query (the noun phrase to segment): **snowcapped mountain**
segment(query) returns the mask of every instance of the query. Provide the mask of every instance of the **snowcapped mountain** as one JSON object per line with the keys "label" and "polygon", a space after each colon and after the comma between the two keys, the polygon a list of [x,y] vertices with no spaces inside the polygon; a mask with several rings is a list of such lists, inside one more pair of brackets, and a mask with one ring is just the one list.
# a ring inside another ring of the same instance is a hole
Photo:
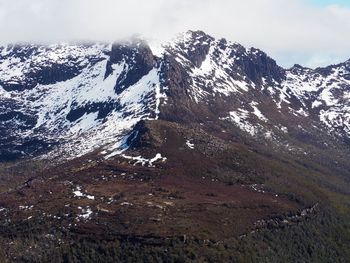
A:
{"label": "snowcapped mountain", "polygon": [[162,52],[157,52],[144,41],[137,39],[121,43],[60,44],[56,45],[9,45],[0,49],[0,262],[4,255],[16,262],[138,262],[144,259],[150,262],[294,262],[301,259],[307,262],[333,261],[346,262],[348,251],[350,176],[350,61],[324,68],[310,69],[297,65],[289,69],[282,68],[264,52],[222,39],[216,39],[200,31],[188,31],[163,45]]}
{"label": "snowcapped mountain", "polygon": [[[84,154],[106,144],[113,143],[117,149],[123,142],[123,136],[141,119],[156,119],[158,115],[159,99],[163,96],[160,92],[159,73],[160,64],[152,54],[150,50],[142,41],[132,43],[109,45],[101,44],[83,45],[21,46],[11,46],[2,49],[0,58],[1,86],[0,90],[1,98],[1,117],[2,145],[2,150],[8,150],[14,154],[45,148],[53,149],[54,155],[61,154],[68,156],[75,156]],[[53,148],[59,141],[60,147]]]}
{"label": "snowcapped mountain", "polygon": [[46,156],[72,158],[97,150],[110,157],[127,148],[128,140],[135,135],[134,127],[141,120],[163,120],[188,123],[228,123],[250,138],[285,144],[288,139],[285,134],[296,139],[307,136],[313,143],[324,144],[329,136],[345,139],[350,137],[350,62],[313,70],[297,66],[287,70],[277,65],[275,61],[263,52],[254,48],[247,49],[240,45],[223,39],[216,39],[200,31],[188,31],[165,45],[161,56],[154,56],[151,49],[144,41],[138,40],[123,43],[107,44],[102,43],[77,45],[64,44],[52,45],[11,45],[0,48],[0,131],[2,135],[0,142],[0,159],[10,159],[22,156],[42,154]]}
{"label": "snowcapped mountain", "polygon": [[286,90],[290,90],[293,95],[303,104],[305,112],[315,114],[318,118],[318,119],[334,132],[339,132],[349,136],[350,132],[349,126],[350,122],[349,102],[350,92],[350,61],[324,68],[318,68],[314,70],[303,68],[297,65],[287,71],[287,77],[283,84]]}

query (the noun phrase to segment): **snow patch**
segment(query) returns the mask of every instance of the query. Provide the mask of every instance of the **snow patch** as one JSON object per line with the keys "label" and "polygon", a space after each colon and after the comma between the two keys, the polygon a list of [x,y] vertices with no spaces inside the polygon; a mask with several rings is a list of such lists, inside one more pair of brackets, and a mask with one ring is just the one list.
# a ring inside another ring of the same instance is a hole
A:
{"label": "snow patch", "polygon": [[250,105],[253,109],[254,110],[253,114],[259,118],[261,120],[265,122],[269,121],[268,120],[261,112],[257,107],[258,103],[254,102],[251,102]]}
{"label": "snow patch", "polygon": [[255,136],[256,135],[258,131],[256,127],[250,123],[247,119],[249,118],[249,112],[243,109],[238,109],[237,111],[233,111],[229,112],[229,117],[223,119],[228,119],[232,121],[234,123],[242,130],[248,133],[253,136]]}
{"label": "snow patch", "polygon": [[315,100],[312,104],[312,108],[317,108],[323,104],[321,101]]}
{"label": "snow patch", "polygon": [[144,158],[142,156],[132,157],[134,156],[129,156],[122,154],[121,156],[126,159],[128,159],[134,161],[135,161],[134,165],[140,164],[143,166],[154,167],[154,164],[152,163],[159,161],[164,162],[168,159],[165,157],[161,157],[163,156],[159,153],[157,153],[154,157],[150,159]]}
{"label": "snow patch", "polygon": [[80,218],[86,220],[90,219],[93,214],[93,213],[92,209],[88,206],[85,208],[79,207],[77,208],[81,210],[81,212],[78,216],[78,218]]}
{"label": "snow patch", "polygon": [[186,140],[186,144],[190,149],[194,149],[194,144],[189,141],[191,140]]}
{"label": "snow patch", "polygon": [[296,112],[299,114],[305,117],[308,117],[310,115],[302,108],[301,108]]}
{"label": "snow patch", "polygon": [[91,200],[95,200],[95,197],[91,195],[86,194],[81,191],[83,189],[79,186],[76,186],[75,192],[74,190],[73,193],[76,198],[77,197],[84,197]]}

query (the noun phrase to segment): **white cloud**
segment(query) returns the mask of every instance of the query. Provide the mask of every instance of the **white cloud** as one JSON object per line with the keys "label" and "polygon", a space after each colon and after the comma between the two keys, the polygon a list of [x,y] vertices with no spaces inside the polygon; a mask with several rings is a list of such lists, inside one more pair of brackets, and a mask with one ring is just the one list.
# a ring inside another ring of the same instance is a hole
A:
{"label": "white cloud", "polygon": [[112,41],[138,33],[150,38],[166,39],[178,32],[190,29],[201,29],[217,37],[224,37],[247,46],[255,46],[266,51],[283,65],[288,66],[296,62],[309,66],[325,65],[330,63],[339,62],[350,57],[350,9],[338,6],[319,7],[308,4],[306,0],[135,0],[0,0],[0,29],[2,42],[33,41],[38,42],[49,42],[73,40],[105,40]]}

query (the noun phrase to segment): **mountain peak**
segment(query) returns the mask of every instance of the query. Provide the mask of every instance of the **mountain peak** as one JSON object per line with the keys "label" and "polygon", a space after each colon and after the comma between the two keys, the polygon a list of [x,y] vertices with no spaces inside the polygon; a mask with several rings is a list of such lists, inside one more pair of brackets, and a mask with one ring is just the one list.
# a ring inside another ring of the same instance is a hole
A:
{"label": "mountain peak", "polygon": [[[320,105],[337,105],[337,98],[348,98],[347,94],[338,94],[345,89],[335,89],[347,85],[348,76],[344,73],[332,75],[332,90],[326,78],[333,69],[313,70],[296,65],[288,71],[279,67],[275,61],[264,52],[256,48],[247,49],[242,45],[223,39],[216,39],[202,31],[187,31],[164,47],[164,56],[155,56],[146,42],[139,38],[111,44],[59,45],[42,46],[38,45],[14,46],[0,49],[0,72],[1,100],[8,106],[2,119],[12,123],[18,137],[26,135],[26,140],[63,141],[71,148],[75,142],[74,132],[89,138],[90,146],[80,140],[81,148],[74,146],[84,152],[111,143],[115,137],[119,144],[130,134],[135,123],[141,120],[162,118],[168,120],[186,121],[203,120],[210,116],[214,119],[233,119],[241,129],[255,135],[259,131],[270,132],[252,124],[248,120],[277,122],[274,125],[290,126],[284,117],[293,118],[302,114],[310,116],[310,108],[315,112],[314,119],[333,127],[340,127],[346,122],[333,118],[334,112],[340,118],[346,118],[344,110],[324,108]],[[17,149],[19,144],[9,134],[6,144]],[[264,103],[275,109],[274,116],[270,116],[271,109],[264,109]],[[8,126],[4,124],[0,130],[5,131]],[[97,130],[102,130],[100,134],[92,135]],[[21,149],[25,154],[26,149]]]}
{"label": "mountain peak", "polygon": [[189,30],[179,34],[178,37],[181,37],[188,40],[192,39],[193,40],[202,40],[206,38],[208,39],[209,38],[214,39],[213,37],[205,33],[204,31],[200,30]]}
{"label": "mountain peak", "polygon": [[178,34],[175,38],[171,43],[172,46],[180,48],[186,51],[191,50],[193,50],[199,46],[205,45],[209,45],[214,39],[212,36],[208,35],[202,31],[192,31],[190,30],[185,32]]}

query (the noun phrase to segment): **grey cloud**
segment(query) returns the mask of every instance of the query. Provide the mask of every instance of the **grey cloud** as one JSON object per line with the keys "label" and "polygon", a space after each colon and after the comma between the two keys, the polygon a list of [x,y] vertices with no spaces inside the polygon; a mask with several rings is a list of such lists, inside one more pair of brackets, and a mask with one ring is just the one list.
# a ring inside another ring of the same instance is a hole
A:
{"label": "grey cloud", "polygon": [[246,46],[253,46],[263,49],[285,66],[289,66],[297,62],[313,67],[342,61],[350,57],[350,10],[337,6],[331,6],[322,8],[308,5],[306,0],[165,0],[0,0],[0,22],[1,42],[33,42],[79,41],[88,40],[112,41],[124,38],[137,33],[151,39],[167,39],[179,32],[191,29],[201,29],[217,37],[224,37],[230,40],[238,42]]}

